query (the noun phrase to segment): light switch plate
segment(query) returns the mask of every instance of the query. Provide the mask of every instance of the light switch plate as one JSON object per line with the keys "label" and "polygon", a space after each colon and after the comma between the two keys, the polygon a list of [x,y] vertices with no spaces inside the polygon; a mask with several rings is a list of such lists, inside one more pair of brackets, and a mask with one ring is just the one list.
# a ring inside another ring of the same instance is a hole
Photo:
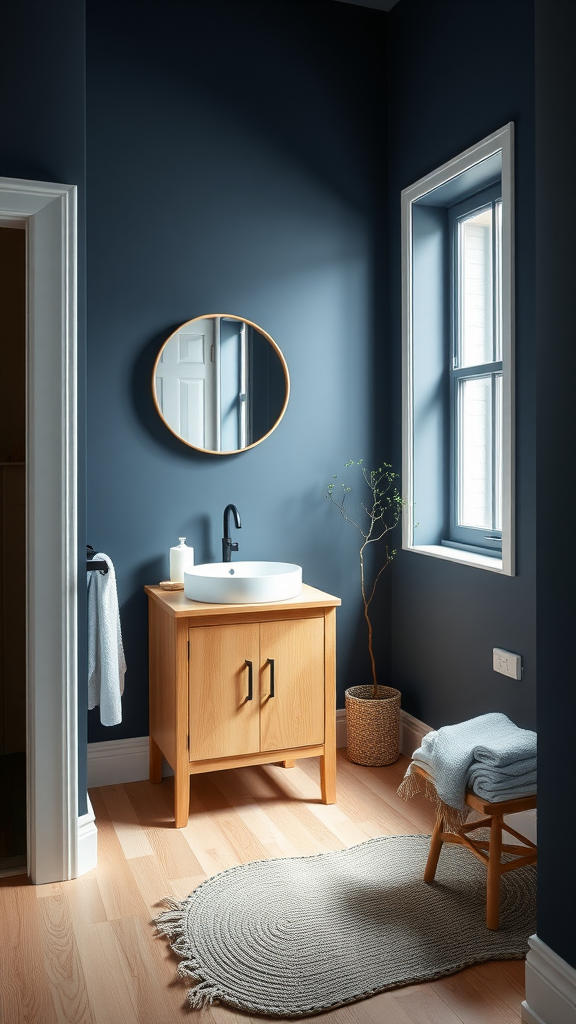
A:
{"label": "light switch plate", "polygon": [[493,670],[513,679],[518,680],[522,679],[522,672],[521,655],[516,654],[499,648],[493,648]]}

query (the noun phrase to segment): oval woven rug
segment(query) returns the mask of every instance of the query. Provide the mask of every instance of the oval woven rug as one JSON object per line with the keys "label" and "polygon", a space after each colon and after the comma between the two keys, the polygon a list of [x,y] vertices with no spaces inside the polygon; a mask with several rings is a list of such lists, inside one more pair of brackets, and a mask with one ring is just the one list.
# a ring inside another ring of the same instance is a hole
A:
{"label": "oval woven rug", "polygon": [[528,936],[536,931],[536,873],[533,867],[520,868],[501,876],[500,930],[492,932],[485,927],[486,870],[469,851],[455,845],[443,845],[435,882],[426,885],[422,878],[431,839],[426,835],[380,837],[348,849],[305,857],[258,861],[231,868],[203,882],[185,901],[165,900],[169,908],[154,921],[161,934],[169,936],[173,950],[182,958],[178,974],[195,978],[196,983],[187,996],[192,1009],[217,1001],[243,1011],[282,1017],[304,1017],[359,1000],[390,988],[448,975],[480,961],[523,958],[528,949]]}

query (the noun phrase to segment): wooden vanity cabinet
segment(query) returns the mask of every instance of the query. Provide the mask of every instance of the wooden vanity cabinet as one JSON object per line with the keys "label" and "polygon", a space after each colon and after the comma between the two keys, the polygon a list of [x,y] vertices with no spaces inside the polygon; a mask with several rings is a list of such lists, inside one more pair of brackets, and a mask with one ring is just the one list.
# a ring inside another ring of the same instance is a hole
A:
{"label": "wooden vanity cabinet", "polygon": [[335,802],[335,614],[341,600],[305,585],[298,597],[274,604],[216,605],[190,601],[180,592],[166,592],[157,587],[145,587],[149,600],[150,685],[150,782],[161,782],[163,755],[175,772],[175,827],[183,827],[189,819],[189,775],[221,769],[280,761],[289,766],[296,758],[319,755],[322,797],[325,803]]}

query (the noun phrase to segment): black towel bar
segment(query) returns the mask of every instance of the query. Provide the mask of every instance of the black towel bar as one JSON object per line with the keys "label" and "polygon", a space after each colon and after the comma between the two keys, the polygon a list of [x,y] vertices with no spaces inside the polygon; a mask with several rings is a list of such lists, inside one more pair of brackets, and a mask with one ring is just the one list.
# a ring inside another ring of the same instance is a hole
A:
{"label": "black towel bar", "polygon": [[98,560],[93,557],[97,554],[96,553],[92,546],[88,545],[86,547],[87,556],[86,569],[88,571],[100,571],[103,575],[108,573],[108,566],[106,562],[102,560]]}

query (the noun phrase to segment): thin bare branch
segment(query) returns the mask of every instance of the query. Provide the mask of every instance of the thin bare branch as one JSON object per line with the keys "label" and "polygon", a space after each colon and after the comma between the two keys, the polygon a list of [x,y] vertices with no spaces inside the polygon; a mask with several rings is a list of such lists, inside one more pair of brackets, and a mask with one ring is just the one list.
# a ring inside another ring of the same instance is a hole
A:
{"label": "thin bare branch", "polygon": [[368,545],[377,543],[399,524],[402,508],[402,500],[395,484],[397,477],[389,464],[385,463],[376,470],[368,470],[361,459],[356,462],[352,460],[346,464],[346,468],[359,467],[364,482],[370,490],[372,499],[371,506],[360,501],[360,507],[368,518],[368,526],[364,530],[355,518],[344,509],[344,503],[352,488],[343,484],[341,500],[337,501],[333,495],[335,484],[328,485],[327,495],[346,521],[351,523],[358,531],[363,539],[359,550],[361,591],[364,607],[364,614],[368,631],[368,649],[370,660],[373,684],[372,696],[376,699],[378,692],[377,672],[373,648],[373,629],[369,612],[378,581],[396,552],[390,552],[387,543],[385,560],[378,570],[368,594],[366,583],[364,557]]}
{"label": "thin bare branch", "polygon": [[348,516],[344,509],[342,504],[334,499],[330,493],[328,496],[333,504],[337,507],[343,517],[346,521],[351,523],[361,534],[364,538],[366,536],[361,528],[352,518]]}

